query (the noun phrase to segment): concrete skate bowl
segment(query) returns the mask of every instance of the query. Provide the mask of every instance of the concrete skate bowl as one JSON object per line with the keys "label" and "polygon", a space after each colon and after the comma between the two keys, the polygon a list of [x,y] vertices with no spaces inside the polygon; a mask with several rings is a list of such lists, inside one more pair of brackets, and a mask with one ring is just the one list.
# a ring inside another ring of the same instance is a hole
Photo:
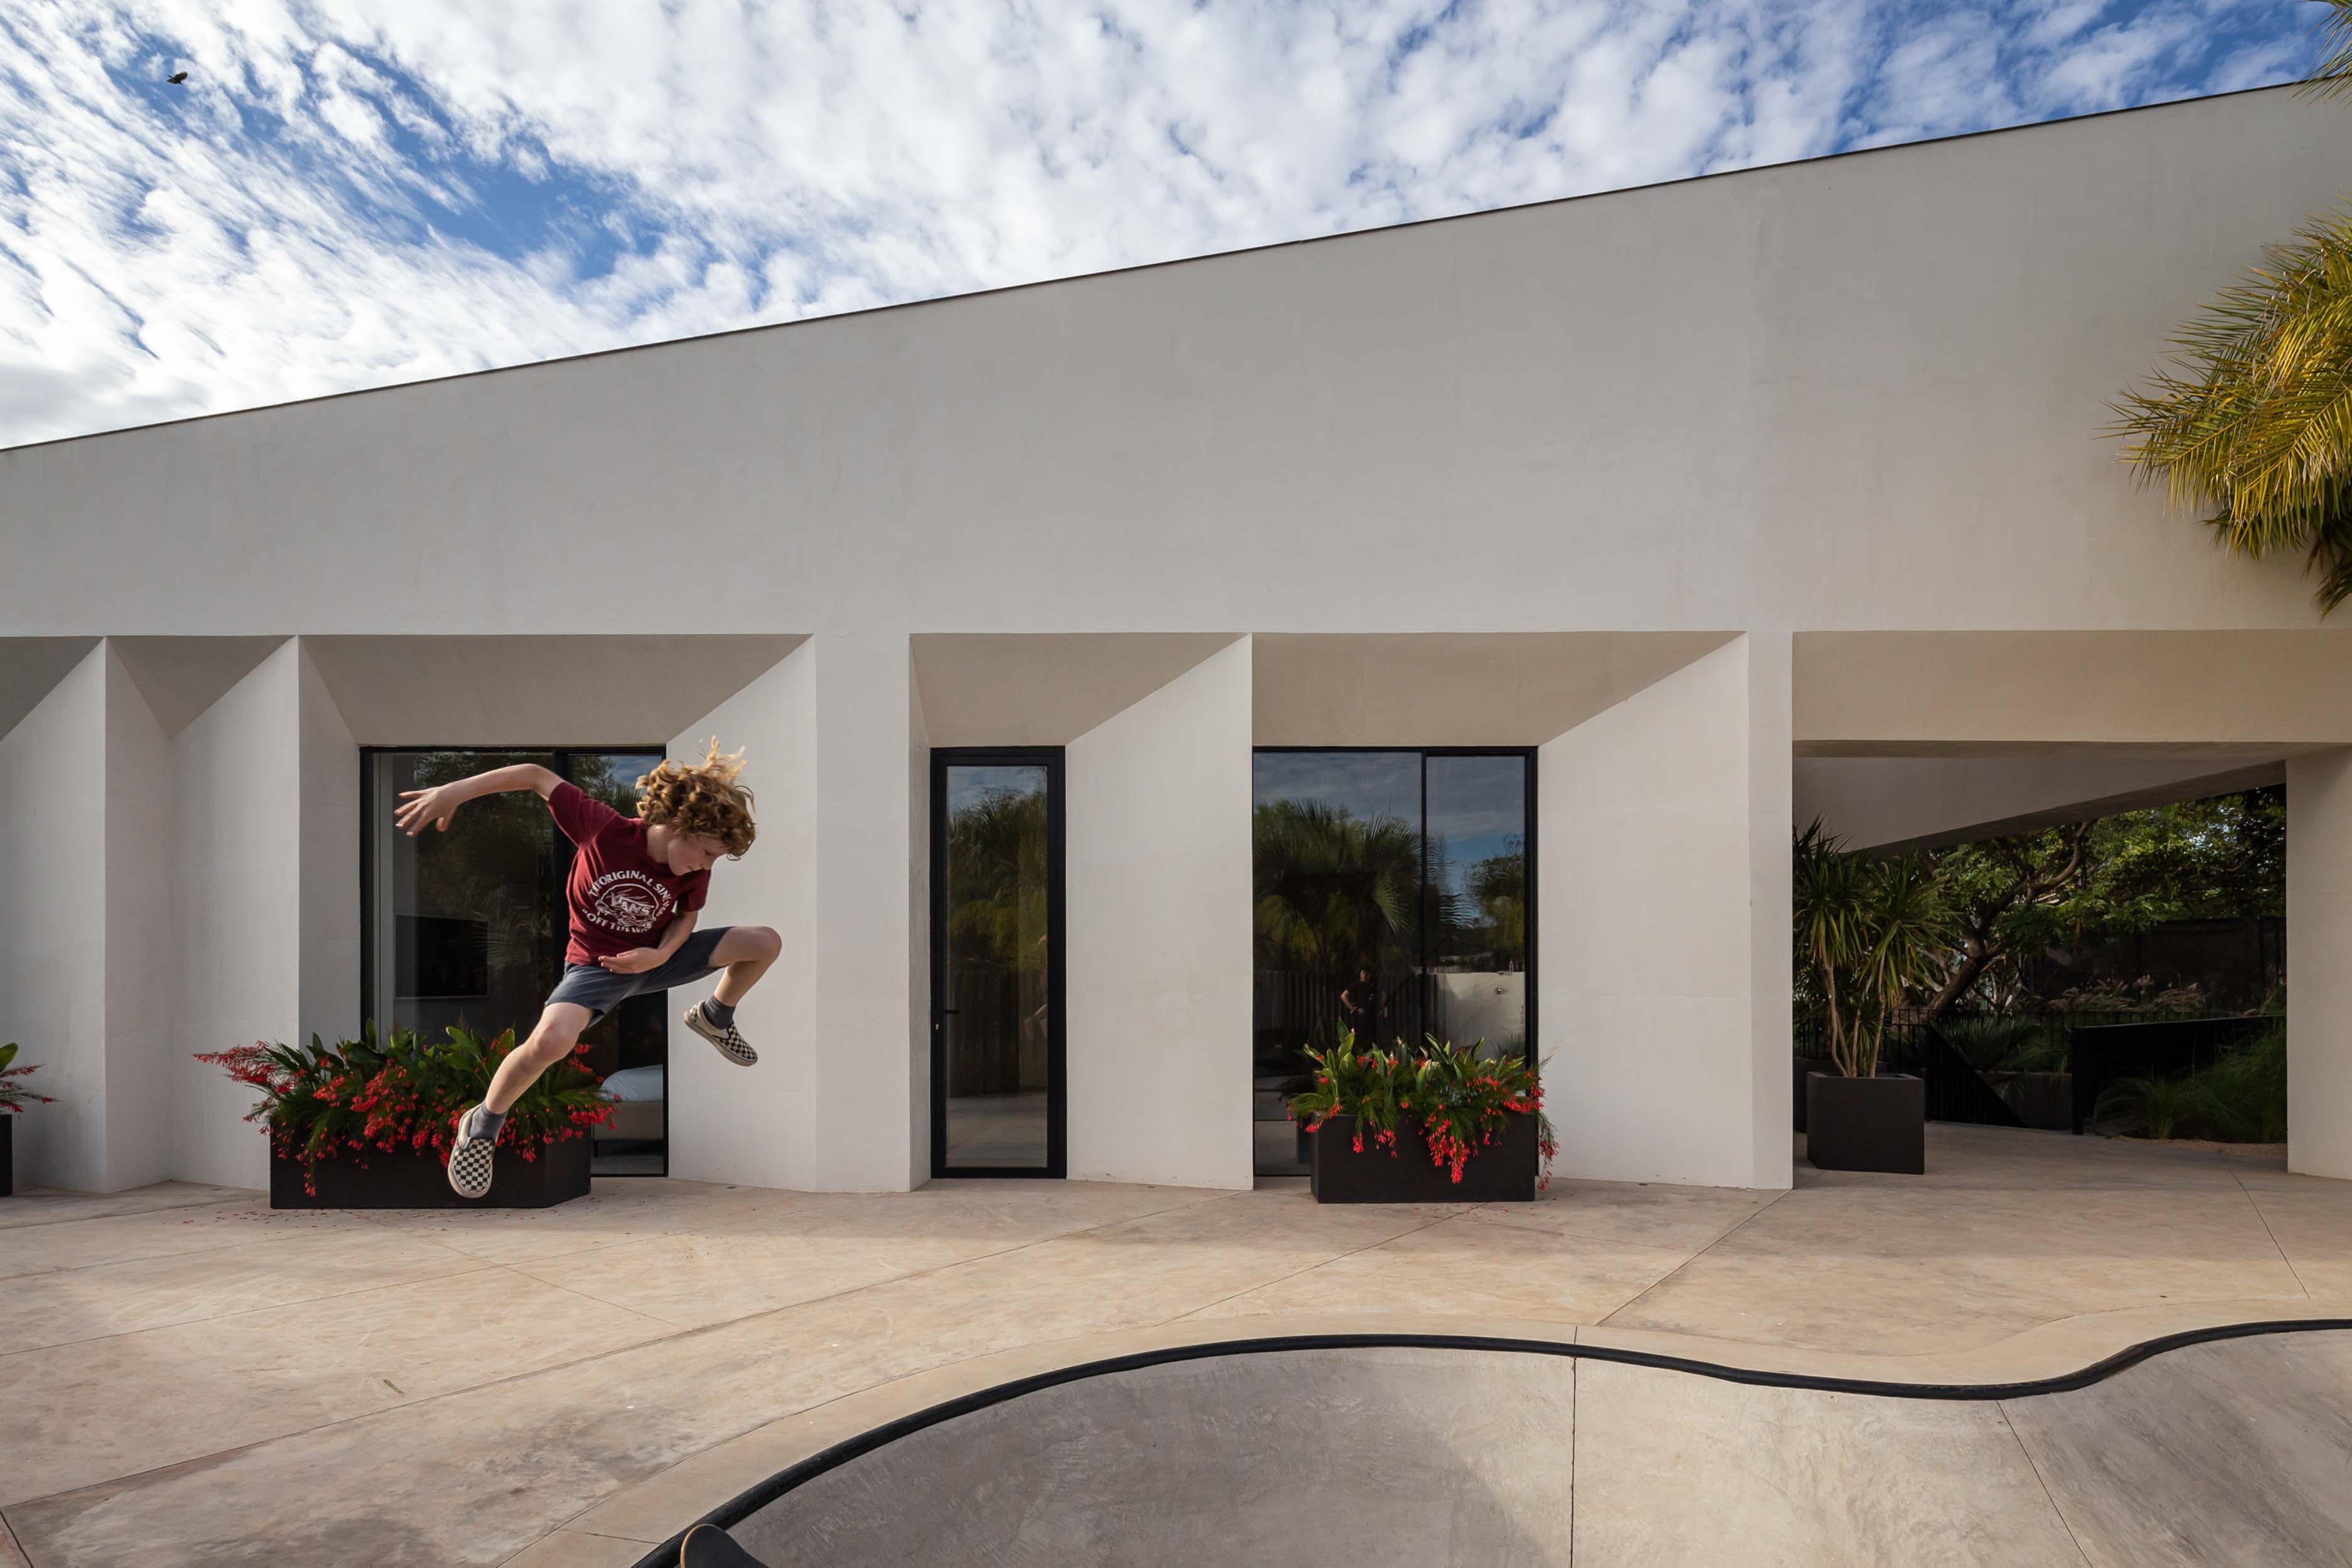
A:
{"label": "concrete skate bowl", "polygon": [[[768,1568],[931,1568],[935,1565],[1277,1564],[1297,1568],[1448,1564],[1780,1563],[2352,1564],[2352,1318],[2206,1329],[2141,1345],[2069,1376],[2029,1384],[1931,1386],[1790,1375],[1554,1343],[1353,1335],[1184,1347],[1032,1377],[893,1421],[799,1463],[707,1516]],[[677,1537],[640,1568],[677,1563]]]}

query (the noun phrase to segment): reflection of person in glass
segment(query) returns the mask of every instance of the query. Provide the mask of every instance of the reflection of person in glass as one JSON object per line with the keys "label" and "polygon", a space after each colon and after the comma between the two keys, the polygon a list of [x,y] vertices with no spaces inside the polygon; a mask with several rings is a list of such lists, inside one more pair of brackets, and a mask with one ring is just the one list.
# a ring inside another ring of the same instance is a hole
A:
{"label": "reflection of person in glass", "polygon": [[1370,966],[1360,966],[1356,977],[1341,989],[1339,996],[1341,1023],[1344,1029],[1353,1031],[1360,1044],[1370,1045],[1377,1040],[1378,988]]}
{"label": "reflection of person in glass", "polygon": [[411,838],[430,826],[446,831],[458,808],[485,795],[528,790],[544,799],[557,828],[578,847],[565,887],[571,930],[565,968],[530,1037],[502,1060],[482,1103],[461,1114],[447,1166],[450,1184],[464,1197],[479,1198],[491,1187],[493,1152],[511,1105],[547,1068],[572,1053],[584,1030],[627,998],[720,976],[713,997],[688,1009],[683,1022],[732,1064],[750,1067],[757,1056],[735,1027],[735,1008],[782,951],[780,937],[769,926],[738,925],[696,930],[713,863],[746,853],[755,838],[751,791],[739,781],[740,754],[721,754],[714,739],[701,764],[666,761],[638,780],[638,816],[626,817],[543,767],[525,762],[403,795],[394,817]]}

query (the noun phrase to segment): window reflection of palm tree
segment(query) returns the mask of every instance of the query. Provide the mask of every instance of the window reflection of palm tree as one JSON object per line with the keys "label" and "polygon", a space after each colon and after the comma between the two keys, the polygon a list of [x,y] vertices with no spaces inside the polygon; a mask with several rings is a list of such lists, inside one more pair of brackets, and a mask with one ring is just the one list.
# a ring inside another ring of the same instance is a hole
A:
{"label": "window reflection of palm tree", "polygon": [[[1043,789],[992,789],[950,811],[947,839],[950,980],[960,1011],[968,994],[1004,1009],[986,1023],[987,1010],[982,1008],[957,1030],[959,1041],[982,1054],[1009,1050],[1013,1059],[982,1079],[1008,1089],[1044,1084],[1050,1025],[1047,799]],[[991,1030],[1010,1031],[990,1040]]]}
{"label": "window reflection of palm tree", "polygon": [[[1305,1067],[1297,1051],[1307,1045],[1334,1043],[1344,1027],[1368,1041],[1382,1025],[1380,977],[1412,967],[1415,899],[1421,875],[1421,837],[1412,825],[1391,814],[1360,818],[1343,807],[1297,800],[1275,800],[1259,806],[1255,815],[1255,926],[1258,966],[1282,988],[1284,1023],[1295,1035],[1281,1043],[1292,1070]],[[1307,1086],[1295,1070],[1279,1088],[1292,1093]]]}

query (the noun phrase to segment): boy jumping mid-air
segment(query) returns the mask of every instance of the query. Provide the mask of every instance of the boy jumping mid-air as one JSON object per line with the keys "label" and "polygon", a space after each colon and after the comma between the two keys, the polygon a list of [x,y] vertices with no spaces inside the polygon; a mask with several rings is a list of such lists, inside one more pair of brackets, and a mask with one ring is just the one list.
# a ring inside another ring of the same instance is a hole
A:
{"label": "boy jumping mid-air", "polygon": [[461,1113],[446,1170],[451,1186],[462,1197],[478,1199],[491,1188],[494,1148],[509,1108],[543,1071],[572,1052],[584,1029],[631,995],[684,986],[723,969],[713,998],[687,1009],[683,1021],[730,1061],[748,1068],[758,1057],[733,1025],[736,1007],[781,952],[780,937],[769,927],[746,925],[695,930],[712,865],[722,856],[740,858],[755,840],[751,791],[737,781],[742,754],[722,755],[714,741],[698,767],[667,761],[638,780],[637,818],[624,817],[543,767],[521,763],[403,796],[395,821],[413,838],[429,824],[446,831],[457,808],[483,795],[528,789],[545,799],[557,827],[577,848],[566,886],[570,929],[565,968],[530,1035],[499,1064],[482,1103]]}

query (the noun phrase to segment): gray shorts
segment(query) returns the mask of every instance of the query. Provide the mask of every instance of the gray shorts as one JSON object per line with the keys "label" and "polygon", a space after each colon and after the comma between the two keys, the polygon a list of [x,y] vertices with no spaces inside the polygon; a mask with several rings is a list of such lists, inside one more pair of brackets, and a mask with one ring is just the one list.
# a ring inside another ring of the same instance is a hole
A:
{"label": "gray shorts", "polygon": [[710,957],[719,943],[732,927],[722,926],[693,932],[668,961],[653,970],[637,974],[618,973],[596,965],[569,964],[546,1001],[569,1003],[589,1009],[593,1018],[600,1017],[629,997],[689,984],[716,972]]}

